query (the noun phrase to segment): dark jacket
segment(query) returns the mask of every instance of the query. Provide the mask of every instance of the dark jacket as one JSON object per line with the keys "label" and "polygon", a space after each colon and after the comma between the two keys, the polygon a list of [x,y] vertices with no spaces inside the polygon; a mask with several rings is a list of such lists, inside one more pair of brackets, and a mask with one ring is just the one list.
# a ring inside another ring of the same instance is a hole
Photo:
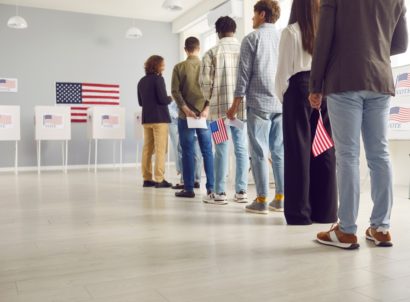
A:
{"label": "dark jacket", "polygon": [[139,104],[142,108],[142,124],[153,123],[171,123],[170,113],[169,115],[168,105],[172,102],[172,98],[167,95],[166,89],[165,82],[162,76],[154,74],[148,74],[141,79],[138,84],[138,100]]}
{"label": "dark jacket", "polygon": [[405,15],[406,10],[404,0],[322,0],[321,5],[319,25],[313,57],[310,81],[310,91],[316,93],[322,92],[326,94],[350,91],[358,91],[365,90],[394,95],[395,91],[391,67],[390,56],[405,52],[408,44],[408,36]]}

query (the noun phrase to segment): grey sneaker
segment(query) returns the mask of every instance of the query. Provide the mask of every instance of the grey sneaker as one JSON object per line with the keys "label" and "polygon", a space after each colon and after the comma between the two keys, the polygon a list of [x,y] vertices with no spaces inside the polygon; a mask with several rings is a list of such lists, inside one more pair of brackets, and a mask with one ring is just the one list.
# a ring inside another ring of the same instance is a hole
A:
{"label": "grey sneaker", "polygon": [[269,210],[277,212],[283,212],[284,210],[284,200],[278,200],[274,199],[270,204],[269,202]]}
{"label": "grey sneaker", "polygon": [[268,214],[269,212],[267,203],[263,202],[259,202],[255,199],[252,203],[253,204],[248,205],[245,207],[246,211],[247,212],[259,214]]}

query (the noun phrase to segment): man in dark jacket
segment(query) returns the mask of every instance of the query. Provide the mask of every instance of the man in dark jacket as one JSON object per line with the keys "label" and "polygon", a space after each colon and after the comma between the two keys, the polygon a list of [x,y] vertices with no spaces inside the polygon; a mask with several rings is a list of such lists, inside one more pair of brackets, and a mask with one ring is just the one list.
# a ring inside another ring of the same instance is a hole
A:
{"label": "man in dark jacket", "polygon": [[372,241],[378,246],[392,246],[389,230],[393,198],[392,189],[392,170],[389,157],[387,134],[390,98],[395,92],[390,63],[390,56],[405,52],[408,44],[408,36],[405,15],[406,10],[404,0],[363,0],[357,1],[335,0],[321,0],[321,15],[313,58],[310,82],[310,101],[313,108],[320,108],[323,94],[327,96],[329,113],[336,150],[337,162],[337,174],[339,189],[339,224],[333,227],[330,231],[319,233],[316,238],[320,243],[346,249],[354,249],[359,247],[356,236],[357,228],[356,222],[358,214],[360,191],[359,161],[360,151],[360,133],[362,135],[371,178],[371,194],[374,204],[369,227],[366,232],[366,238]]}

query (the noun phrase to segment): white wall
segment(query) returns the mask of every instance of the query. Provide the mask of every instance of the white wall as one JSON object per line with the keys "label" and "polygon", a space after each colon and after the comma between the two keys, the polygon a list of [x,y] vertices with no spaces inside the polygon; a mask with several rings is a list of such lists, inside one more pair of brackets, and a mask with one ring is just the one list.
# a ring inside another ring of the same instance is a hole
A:
{"label": "white wall", "polygon": [[[165,78],[168,90],[170,93],[170,78],[173,65],[177,63],[179,58],[178,35],[172,33],[171,23],[154,22],[137,20],[136,24],[142,31],[144,36],[138,40],[125,40],[125,32],[133,24],[131,19],[30,8],[23,8],[21,12],[30,26],[25,30],[14,30],[6,27],[7,19],[15,14],[15,6],[0,5],[0,77],[19,78],[19,93],[0,93],[0,105],[20,105],[22,114],[22,139],[20,147],[21,166],[34,166],[36,162],[33,122],[34,105],[55,105],[55,82],[62,81],[101,83],[117,83],[121,85],[121,105],[126,108],[127,126],[127,137],[124,144],[124,163],[136,163],[136,142],[134,138],[133,114],[138,108],[136,89],[138,81],[144,74],[143,63],[152,54],[162,55],[166,62]],[[85,124],[72,124],[72,140],[69,147],[70,151],[69,164],[76,165],[86,164],[88,156],[88,147]],[[43,164],[48,165],[60,165],[60,145],[46,142],[43,146]],[[12,144],[0,142],[0,168],[13,166],[13,149]],[[99,158],[102,163],[112,163],[112,144],[104,141],[99,148],[101,152]]]}

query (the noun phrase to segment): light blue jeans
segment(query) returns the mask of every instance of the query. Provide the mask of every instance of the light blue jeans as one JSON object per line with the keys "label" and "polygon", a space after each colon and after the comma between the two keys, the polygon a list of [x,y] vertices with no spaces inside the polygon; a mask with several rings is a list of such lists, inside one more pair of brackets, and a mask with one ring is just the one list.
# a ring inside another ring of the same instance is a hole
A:
{"label": "light blue jeans", "polygon": [[339,210],[340,228],[343,232],[353,234],[357,233],[357,222],[360,194],[360,173],[359,169],[360,147],[360,133],[362,135],[368,166],[370,170],[371,186],[371,195],[374,205],[370,220],[371,226],[375,228],[380,227],[388,229],[390,225],[390,219],[393,201],[392,184],[392,171],[389,154],[387,137],[390,96],[368,91],[355,91],[328,95],[328,110],[335,144],[337,168],[337,177],[339,192]]}
{"label": "light blue jeans", "polygon": [[283,146],[282,113],[268,113],[256,110],[252,108],[248,107],[247,112],[247,126],[250,146],[251,166],[256,187],[258,197],[268,197],[269,189],[269,170],[268,165],[269,151],[272,159],[272,165],[276,188],[276,194],[284,194],[284,155]]}
{"label": "light blue jeans", "polygon": [[[227,126],[228,135],[232,138],[236,160],[236,166],[235,189],[237,194],[242,191],[246,192],[248,184],[248,171],[249,167],[248,144],[246,134],[246,127],[242,130],[238,128],[230,126]],[[223,143],[215,145],[214,163],[215,175],[215,193],[221,193],[226,192],[226,181],[228,173],[229,157],[229,140]]]}
{"label": "light blue jeans", "polygon": [[[181,175],[180,179],[180,183],[184,183],[183,179],[182,156],[182,151],[179,138],[178,127],[178,119],[175,120],[173,119],[171,124],[169,124],[169,132],[171,144],[173,151],[174,156],[174,160],[176,167],[176,171]],[[202,166],[202,158],[197,138],[196,135],[194,139],[195,151],[195,182],[201,182]]]}

